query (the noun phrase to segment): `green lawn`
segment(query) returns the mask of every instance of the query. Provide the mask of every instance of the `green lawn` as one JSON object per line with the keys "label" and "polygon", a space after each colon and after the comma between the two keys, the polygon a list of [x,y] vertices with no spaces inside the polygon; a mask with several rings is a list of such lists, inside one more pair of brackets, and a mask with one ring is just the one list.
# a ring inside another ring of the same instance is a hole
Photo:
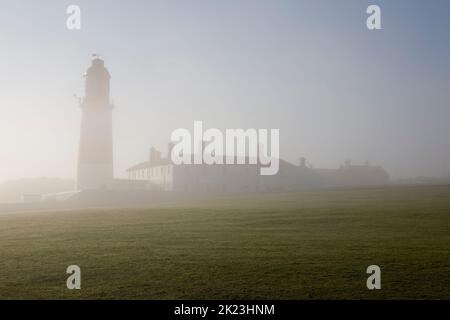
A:
{"label": "green lawn", "polygon": [[[89,298],[112,299],[322,299],[423,298],[450,299],[450,186],[440,186],[291,193],[220,199],[208,202],[158,206],[149,208],[111,209],[97,209],[56,212],[0,214],[0,299],[41,299],[84,299]],[[69,291],[66,287],[66,267],[74,263],[82,268],[82,291]],[[372,264],[378,264],[382,270],[382,290],[370,291],[366,288],[366,267]]]}

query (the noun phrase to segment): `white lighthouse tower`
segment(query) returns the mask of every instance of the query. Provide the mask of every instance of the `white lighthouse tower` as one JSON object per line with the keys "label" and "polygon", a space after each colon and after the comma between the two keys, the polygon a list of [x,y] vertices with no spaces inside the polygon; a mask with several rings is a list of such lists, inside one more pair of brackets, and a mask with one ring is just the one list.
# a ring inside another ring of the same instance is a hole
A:
{"label": "white lighthouse tower", "polygon": [[111,187],[113,182],[113,148],[112,125],[112,112],[113,106],[110,102],[110,74],[104,65],[104,61],[95,56],[85,76],[85,97],[81,102],[82,116],[78,163],[77,186],[78,190],[88,190],[105,189]]}

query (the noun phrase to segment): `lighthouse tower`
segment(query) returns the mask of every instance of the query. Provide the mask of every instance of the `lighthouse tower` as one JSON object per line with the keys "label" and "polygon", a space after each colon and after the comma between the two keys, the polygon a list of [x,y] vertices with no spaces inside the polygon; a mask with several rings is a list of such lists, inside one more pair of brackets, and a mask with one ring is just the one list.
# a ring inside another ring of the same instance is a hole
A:
{"label": "lighthouse tower", "polygon": [[113,162],[112,111],[113,107],[110,101],[110,74],[104,65],[104,61],[97,57],[92,60],[92,64],[87,71],[85,78],[85,96],[81,102],[82,116],[78,163],[77,186],[78,190],[92,190],[109,188],[113,182]]}

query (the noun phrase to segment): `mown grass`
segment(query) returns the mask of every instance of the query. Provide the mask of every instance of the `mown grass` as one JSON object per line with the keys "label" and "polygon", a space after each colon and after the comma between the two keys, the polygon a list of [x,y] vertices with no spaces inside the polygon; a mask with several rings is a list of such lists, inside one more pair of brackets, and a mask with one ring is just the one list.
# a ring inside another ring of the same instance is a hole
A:
{"label": "mown grass", "polygon": [[[113,209],[90,209],[73,211],[0,214],[0,299],[360,299],[450,299],[450,186],[438,186],[308,192],[219,199],[196,203],[169,205],[147,208]],[[82,291],[71,291],[66,288],[66,267],[74,263],[82,268]],[[382,290],[370,291],[366,288],[366,267],[372,264],[378,264],[382,270]]]}

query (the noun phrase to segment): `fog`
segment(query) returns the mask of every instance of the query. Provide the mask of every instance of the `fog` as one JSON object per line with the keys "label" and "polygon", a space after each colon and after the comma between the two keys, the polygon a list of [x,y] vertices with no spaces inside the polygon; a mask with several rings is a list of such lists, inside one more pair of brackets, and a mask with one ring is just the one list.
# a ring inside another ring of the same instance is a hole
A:
{"label": "fog", "polygon": [[370,163],[382,166],[395,178],[422,176],[447,177],[450,173],[450,32],[450,4],[446,1],[434,1],[432,7],[424,1],[377,1],[382,8],[383,30],[369,31],[366,27],[366,1],[202,1],[90,1],[77,1],[82,11],[82,29],[70,32],[66,27],[66,8],[70,3],[63,1],[0,1],[0,36],[2,40],[0,55],[0,181],[30,177],[75,178],[81,115],[75,95],[84,96],[84,73],[89,66],[92,53],[100,53],[111,74],[111,96],[114,100],[114,168],[116,177],[125,176],[125,169],[147,159],[150,146],[164,150],[172,132],[179,128],[192,129],[194,120],[201,120],[207,128],[233,128],[280,129],[280,157],[294,163],[304,156],[315,167],[336,168],[349,158],[354,163]]}

